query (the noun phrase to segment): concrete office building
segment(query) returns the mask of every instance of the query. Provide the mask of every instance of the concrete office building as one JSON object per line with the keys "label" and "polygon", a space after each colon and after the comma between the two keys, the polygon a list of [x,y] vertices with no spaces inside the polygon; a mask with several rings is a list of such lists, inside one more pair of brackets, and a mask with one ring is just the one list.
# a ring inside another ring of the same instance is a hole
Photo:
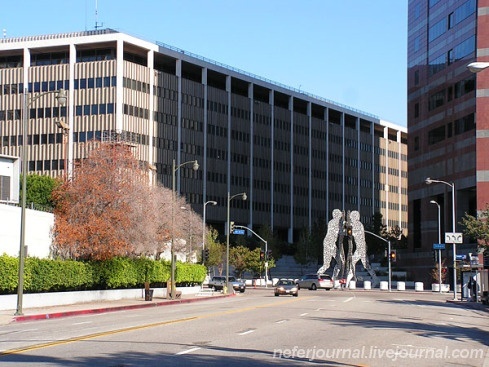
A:
{"label": "concrete office building", "polygon": [[[489,86],[489,71],[473,74],[466,68],[471,61],[489,61],[489,0],[442,1],[438,0],[409,0],[408,40],[408,98],[409,214],[409,246],[412,252],[430,252],[434,243],[438,243],[438,210],[431,199],[441,206],[441,242],[445,244],[445,232],[453,232],[452,184],[455,188],[455,232],[462,232],[461,219],[465,213],[475,215],[489,203],[489,164],[488,157],[489,129],[487,93]],[[457,254],[466,254],[470,251],[475,251],[475,245],[469,245],[472,239],[464,238],[464,244],[457,245]],[[447,266],[452,264],[452,245],[448,245],[442,256],[448,259]],[[427,185],[424,180],[428,177],[446,182]],[[434,262],[429,256],[429,262],[432,267]]]}
{"label": "concrete office building", "polygon": [[[195,173],[191,166],[183,165],[177,172],[177,188],[197,212],[202,213],[203,202],[216,200],[219,205],[206,210],[207,222],[222,231],[226,218],[227,194],[247,193],[248,201],[231,200],[231,221],[251,227],[270,226],[285,240],[293,243],[301,229],[311,226],[318,219],[329,220],[333,209],[360,210],[363,222],[369,222],[374,212],[381,212],[388,227],[398,226],[407,230],[407,132],[405,128],[381,120],[374,116],[274,82],[164,44],[149,42],[108,29],[75,33],[0,39],[0,114],[1,154],[19,157],[24,144],[28,145],[28,173],[62,175],[65,167],[69,173],[75,163],[86,155],[87,142],[91,140],[120,140],[131,142],[139,159],[147,164],[149,175],[171,188],[173,158],[178,164],[197,159],[201,168]],[[47,94],[29,105],[27,142],[22,141],[23,90],[29,97],[62,88],[68,91],[67,107],[58,107],[53,94]],[[69,125],[68,141],[63,144],[63,133],[55,122],[59,117]]]}

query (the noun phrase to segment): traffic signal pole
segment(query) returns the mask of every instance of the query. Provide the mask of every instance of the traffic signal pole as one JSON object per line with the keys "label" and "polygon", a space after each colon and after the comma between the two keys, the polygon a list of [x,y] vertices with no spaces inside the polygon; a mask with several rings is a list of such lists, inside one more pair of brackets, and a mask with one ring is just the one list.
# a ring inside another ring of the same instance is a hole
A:
{"label": "traffic signal pole", "polygon": [[268,281],[268,260],[267,255],[268,257],[268,252],[267,241],[265,240],[255,232],[251,229],[245,226],[238,225],[234,225],[234,228],[240,228],[245,229],[251,232],[252,233],[262,241],[265,243],[265,286],[267,289]]}

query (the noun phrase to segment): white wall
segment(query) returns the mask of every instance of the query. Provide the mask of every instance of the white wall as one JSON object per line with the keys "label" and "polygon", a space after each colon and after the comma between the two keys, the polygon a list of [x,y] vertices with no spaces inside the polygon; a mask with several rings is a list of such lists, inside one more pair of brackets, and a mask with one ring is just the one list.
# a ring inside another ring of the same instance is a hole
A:
{"label": "white wall", "polygon": [[[26,232],[25,244],[27,247],[27,256],[33,257],[44,258],[49,257],[49,253],[51,242],[51,232],[54,222],[54,214],[28,209],[26,211]],[[21,208],[20,207],[3,204],[0,204],[0,254],[5,254],[17,257],[19,253],[20,241]]]}

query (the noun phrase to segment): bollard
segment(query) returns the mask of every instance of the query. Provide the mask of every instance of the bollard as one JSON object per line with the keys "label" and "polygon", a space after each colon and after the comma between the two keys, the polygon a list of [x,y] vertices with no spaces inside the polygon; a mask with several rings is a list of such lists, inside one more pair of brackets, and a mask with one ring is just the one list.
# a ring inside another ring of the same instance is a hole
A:
{"label": "bollard", "polygon": [[371,281],[367,281],[369,280],[365,281],[364,282],[364,289],[366,290],[370,290],[371,288]]}

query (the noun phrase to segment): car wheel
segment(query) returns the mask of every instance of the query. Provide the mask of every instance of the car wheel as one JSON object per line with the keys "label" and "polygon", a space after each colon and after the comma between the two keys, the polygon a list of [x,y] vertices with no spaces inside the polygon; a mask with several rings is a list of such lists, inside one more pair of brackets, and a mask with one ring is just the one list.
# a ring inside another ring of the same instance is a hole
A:
{"label": "car wheel", "polygon": [[311,290],[316,290],[317,288],[315,284],[313,283],[311,287]]}
{"label": "car wheel", "polygon": [[298,293],[296,293],[292,295],[295,297],[298,297]]}
{"label": "car wheel", "polygon": [[240,293],[244,293],[245,292],[244,288],[243,290],[240,290]]}
{"label": "car wheel", "polygon": [[280,295],[277,293],[275,293],[276,298],[278,296]]}
{"label": "car wheel", "polygon": [[330,288],[326,288],[326,291],[330,291],[332,289]]}

